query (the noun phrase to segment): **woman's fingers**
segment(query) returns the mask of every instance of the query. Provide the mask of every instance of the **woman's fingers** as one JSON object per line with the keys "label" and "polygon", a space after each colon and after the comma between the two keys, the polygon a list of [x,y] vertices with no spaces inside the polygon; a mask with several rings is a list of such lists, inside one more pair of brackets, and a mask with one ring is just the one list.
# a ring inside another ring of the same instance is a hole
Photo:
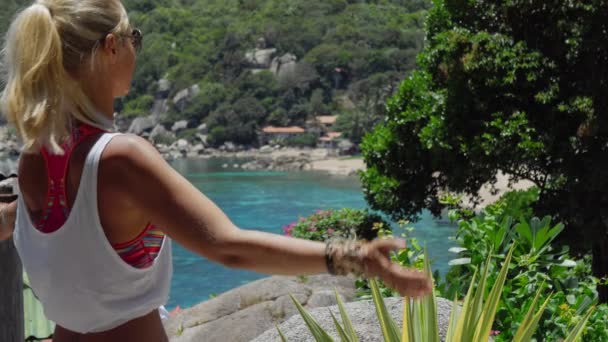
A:
{"label": "woman's fingers", "polygon": [[411,297],[421,297],[427,295],[433,291],[432,284],[428,276],[417,270],[405,268],[390,260],[390,252],[406,248],[406,244],[404,240],[398,239],[388,239],[384,240],[376,240],[364,246],[363,255],[363,259],[367,277],[379,277],[388,287],[398,291],[401,295]]}
{"label": "woman's fingers", "polygon": [[376,276],[382,279],[387,286],[397,291],[402,295],[410,297],[419,297],[424,296],[432,292],[432,284],[429,278],[423,273],[419,271],[405,268],[391,261],[388,256],[391,251],[397,250],[405,248],[405,241],[401,240],[394,240],[376,240],[370,244],[366,254],[365,261],[367,270],[370,276]]}
{"label": "woman's fingers", "polygon": [[371,244],[372,248],[377,250],[384,255],[388,256],[390,252],[395,251],[401,250],[406,248],[406,241],[401,239],[381,239],[379,240],[374,240]]}
{"label": "woman's fingers", "polygon": [[402,295],[410,297],[420,297],[429,294],[432,290],[431,282],[425,274],[419,271],[404,268],[395,264],[392,268],[392,275],[391,277],[392,281],[391,285]]}

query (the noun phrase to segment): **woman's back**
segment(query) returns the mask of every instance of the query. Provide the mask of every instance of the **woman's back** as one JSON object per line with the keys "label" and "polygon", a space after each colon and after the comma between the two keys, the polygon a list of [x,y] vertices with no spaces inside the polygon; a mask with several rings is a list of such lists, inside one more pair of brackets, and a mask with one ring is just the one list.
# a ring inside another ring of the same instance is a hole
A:
{"label": "woman's back", "polygon": [[[125,189],[117,186],[115,181],[121,177],[117,170],[103,162],[104,159],[112,159],[118,151],[120,145],[124,145],[129,138],[128,136],[115,136],[107,145],[100,157],[100,162],[97,191],[100,222],[108,240],[113,245],[119,244],[132,240],[138,236],[149,222],[149,218],[123,195]],[[19,185],[32,222],[40,222],[44,217],[44,212],[47,207],[48,201],[49,180],[47,166],[41,152],[34,154],[23,154],[20,160],[19,171]],[[65,178],[65,189],[67,205],[71,210],[78,191],[86,159],[91,149],[101,136],[101,134],[97,134],[86,139],[76,146],[68,163]]]}
{"label": "woman's back", "polygon": [[[166,302],[170,285],[171,271],[171,248],[169,239],[165,239],[158,257],[149,269],[137,269],[125,263],[111,247],[113,242],[106,232],[114,232],[114,239],[128,239],[129,231],[135,232],[132,225],[137,224],[138,215],[124,218],[125,209],[120,196],[112,191],[111,180],[116,176],[102,165],[97,173],[100,158],[111,158],[114,148],[105,145],[121,146],[120,136],[105,134],[88,141],[75,151],[67,172],[66,191],[70,212],[64,225],[54,232],[47,234],[38,231],[33,223],[43,216],[46,203],[45,196],[41,190],[48,188],[44,183],[48,173],[41,156],[29,155],[22,158],[20,185],[22,195],[19,204],[15,234],[15,242],[27,271],[32,279],[33,288],[42,301],[48,316],[62,327],[82,333],[107,331],[121,326],[138,317],[147,321],[158,318],[157,308]],[[117,225],[112,225],[116,217],[124,219]],[[159,325],[145,329],[159,330]],[[138,325],[136,320],[127,325]],[[163,333],[156,338],[165,338]],[[117,140],[110,144],[112,138]]]}

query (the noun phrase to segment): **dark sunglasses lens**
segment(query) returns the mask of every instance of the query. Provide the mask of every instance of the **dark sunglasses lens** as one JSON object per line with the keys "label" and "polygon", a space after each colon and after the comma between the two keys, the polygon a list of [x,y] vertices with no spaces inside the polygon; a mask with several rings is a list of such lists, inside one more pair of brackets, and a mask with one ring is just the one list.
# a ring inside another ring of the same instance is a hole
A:
{"label": "dark sunglasses lens", "polygon": [[133,43],[134,46],[137,52],[140,52],[142,48],[142,39],[143,39],[141,31],[137,29],[134,29],[132,33]]}

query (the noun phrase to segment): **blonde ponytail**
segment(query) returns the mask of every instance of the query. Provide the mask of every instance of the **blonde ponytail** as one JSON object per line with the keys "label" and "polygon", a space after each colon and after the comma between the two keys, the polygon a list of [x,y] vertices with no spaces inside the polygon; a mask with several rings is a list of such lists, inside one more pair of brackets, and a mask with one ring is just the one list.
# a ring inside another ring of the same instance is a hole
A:
{"label": "blonde ponytail", "polygon": [[3,66],[6,71],[6,85],[1,98],[1,109],[10,123],[14,125],[20,135],[26,151],[34,151],[44,146],[55,153],[62,153],[61,145],[68,136],[74,121],[80,121],[100,127],[95,108],[74,77],[89,60],[93,66],[94,51],[103,36],[111,32],[128,29],[128,19],[120,1],[78,0],[40,0],[21,12],[12,23],[6,36],[5,46],[3,50]]}

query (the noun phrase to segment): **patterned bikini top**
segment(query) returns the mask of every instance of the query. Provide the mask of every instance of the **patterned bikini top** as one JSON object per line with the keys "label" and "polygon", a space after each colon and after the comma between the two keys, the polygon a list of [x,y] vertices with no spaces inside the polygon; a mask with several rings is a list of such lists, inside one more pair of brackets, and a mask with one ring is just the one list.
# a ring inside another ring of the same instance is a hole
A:
{"label": "patterned bikini top", "polygon": [[[81,124],[74,130],[70,139],[61,146],[65,152],[61,155],[50,153],[46,148],[42,148],[41,152],[44,157],[47,169],[48,179],[48,189],[42,217],[35,227],[43,233],[52,233],[58,230],[65,224],[70,213],[70,209],[68,205],[66,191],[66,180],[69,163],[72,153],[77,146],[88,137],[106,132],[99,128],[88,125]],[[114,249],[125,262],[136,268],[145,268],[152,265],[161,248],[164,237],[164,233],[152,224],[148,224],[138,236],[131,241],[112,245]]]}

